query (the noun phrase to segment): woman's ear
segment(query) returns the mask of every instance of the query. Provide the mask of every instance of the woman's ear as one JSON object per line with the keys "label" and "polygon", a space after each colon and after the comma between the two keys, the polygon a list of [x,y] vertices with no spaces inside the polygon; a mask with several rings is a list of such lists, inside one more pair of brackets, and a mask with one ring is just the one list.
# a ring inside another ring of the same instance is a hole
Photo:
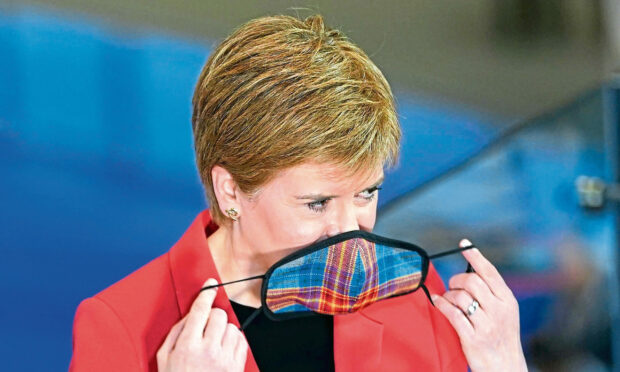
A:
{"label": "woman's ear", "polygon": [[239,189],[231,174],[224,168],[216,164],[211,170],[211,176],[214,190],[221,212],[226,215],[226,209],[235,208],[238,212],[239,208]]}

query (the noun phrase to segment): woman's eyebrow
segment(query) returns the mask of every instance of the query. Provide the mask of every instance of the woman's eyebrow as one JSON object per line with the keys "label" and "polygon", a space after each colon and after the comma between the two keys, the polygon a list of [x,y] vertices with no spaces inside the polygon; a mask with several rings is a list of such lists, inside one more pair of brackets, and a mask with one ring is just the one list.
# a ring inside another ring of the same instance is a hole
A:
{"label": "woman's eyebrow", "polygon": [[363,189],[358,192],[358,193],[364,191],[371,189],[372,189],[378,186],[382,183],[383,183],[384,179],[384,175],[382,175],[380,179],[370,186]]}
{"label": "woman's eyebrow", "polygon": [[[312,194],[305,194],[307,195],[295,196],[296,199],[325,200],[335,198],[339,196],[337,195],[332,195]],[[381,184],[384,180],[384,176],[381,176],[381,178],[370,186],[365,188],[358,192],[358,193],[364,191],[374,188]]]}
{"label": "woman's eyebrow", "polygon": [[337,197],[337,195],[331,195],[313,194],[306,194],[308,195],[296,196],[294,197],[297,199],[305,199],[318,200],[322,200],[331,199]]}

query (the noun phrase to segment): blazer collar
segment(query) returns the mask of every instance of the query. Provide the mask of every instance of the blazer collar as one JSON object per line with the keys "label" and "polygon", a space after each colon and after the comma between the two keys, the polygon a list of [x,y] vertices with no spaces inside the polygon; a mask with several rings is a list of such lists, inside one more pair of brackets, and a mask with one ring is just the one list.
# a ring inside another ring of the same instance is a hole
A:
{"label": "blazer collar", "polygon": [[336,371],[381,371],[381,359],[384,327],[382,323],[375,318],[371,318],[366,310],[366,308],[355,313],[334,317],[334,359]]}
{"label": "blazer collar", "polygon": [[[217,225],[212,221],[209,210],[203,210],[196,218],[177,243],[170,249],[169,254],[171,274],[176,293],[177,301],[181,317],[185,316],[189,311],[202,286],[207,279],[214,278],[219,282],[221,281],[207,243],[207,237],[218,229]],[[239,322],[223,287],[219,287],[213,306],[225,310],[227,314],[229,322],[239,327]],[[258,372],[258,368],[250,349],[245,368],[245,372]]]}
{"label": "blazer collar", "polygon": [[[195,219],[177,243],[169,251],[171,273],[175,288],[179,309],[182,316],[188,313],[204,282],[209,278],[216,278],[220,283],[220,278],[212,258],[206,237],[219,228],[212,220],[208,210],[203,210]],[[213,306],[226,309],[231,307],[224,290],[220,286]]]}

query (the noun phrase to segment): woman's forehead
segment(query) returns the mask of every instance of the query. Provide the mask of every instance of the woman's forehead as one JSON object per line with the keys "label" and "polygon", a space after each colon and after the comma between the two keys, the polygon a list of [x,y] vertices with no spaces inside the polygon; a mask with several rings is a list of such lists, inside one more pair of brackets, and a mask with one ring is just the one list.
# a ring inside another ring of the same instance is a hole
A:
{"label": "woman's forehead", "polygon": [[[361,169],[352,174],[349,170],[336,164],[308,162],[287,169],[280,172],[271,182],[275,185],[283,186],[295,192],[301,189],[311,191],[322,192],[339,189],[346,191],[354,190],[361,191],[365,188],[371,186],[383,177],[383,168],[378,166]],[[312,190],[318,188],[330,190]]]}

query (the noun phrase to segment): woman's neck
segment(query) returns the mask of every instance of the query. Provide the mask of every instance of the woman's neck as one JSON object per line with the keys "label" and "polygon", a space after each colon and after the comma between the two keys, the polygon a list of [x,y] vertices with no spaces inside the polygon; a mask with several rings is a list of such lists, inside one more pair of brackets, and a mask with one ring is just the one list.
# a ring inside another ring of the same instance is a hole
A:
{"label": "woman's neck", "polygon": [[[251,249],[249,244],[243,240],[240,234],[232,227],[222,226],[207,238],[209,248],[222,283],[224,283],[249,277],[264,274],[270,265],[255,252]],[[262,280],[256,279],[228,285],[224,287],[229,299],[246,306],[257,307],[261,306],[260,297],[260,293]]]}

